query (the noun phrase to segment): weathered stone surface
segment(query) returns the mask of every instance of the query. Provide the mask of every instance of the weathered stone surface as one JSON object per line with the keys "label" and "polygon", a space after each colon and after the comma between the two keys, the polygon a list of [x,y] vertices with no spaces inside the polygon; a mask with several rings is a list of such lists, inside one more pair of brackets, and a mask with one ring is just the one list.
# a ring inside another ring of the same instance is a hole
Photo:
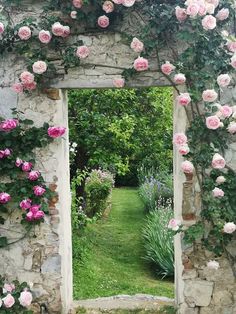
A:
{"label": "weathered stone surface", "polygon": [[197,280],[193,281],[187,280],[185,284],[184,294],[186,299],[187,304],[191,307],[200,306],[207,306],[210,304],[213,291],[213,287],[215,283],[202,280]]}
{"label": "weathered stone surface", "polygon": [[199,308],[197,307],[194,308],[188,307],[186,303],[184,303],[180,305],[178,313],[181,314],[198,314],[199,312]]}
{"label": "weathered stone surface", "polygon": [[225,290],[217,290],[219,291],[214,291],[213,298],[213,303],[216,305],[220,305],[225,306],[234,304],[233,303],[233,299],[232,295],[229,291]]}
{"label": "weathered stone surface", "polygon": [[198,314],[235,314],[236,312],[235,312],[233,307],[224,307],[213,306],[209,307],[203,307],[200,309],[200,313]]}

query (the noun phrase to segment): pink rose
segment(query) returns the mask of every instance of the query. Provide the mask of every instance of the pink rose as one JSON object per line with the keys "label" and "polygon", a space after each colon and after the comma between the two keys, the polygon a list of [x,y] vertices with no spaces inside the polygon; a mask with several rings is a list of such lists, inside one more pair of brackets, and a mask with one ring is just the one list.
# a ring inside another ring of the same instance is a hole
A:
{"label": "pink rose", "polygon": [[231,61],[230,65],[235,69],[236,69],[236,54],[234,54],[231,59]]}
{"label": "pink rose", "polygon": [[4,150],[4,156],[7,157],[11,155],[11,150],[7,148]]}
{"label": "pink rose", "polygon": [[34,214],[39,211],[39,210],[41,207],[41,205],[35,204],[31,206],[30,211]]}
{"label": "pink rose", "polygon": [[114,11],[114,6],[113,2],[112,2],[108,0],[104,2],[102,7],[103,9],[106,13],[110,13]]}
{"label": "pink rose", "polygon": [[228,18],[229,14],[229,9],[225,8],[221,8],[223,9],[219,10],[216,16],[217,19],[221,21],[222,21]]}
{"label": "pink rose", "polygon": [[227,179],[223,176],[218,176],[216,179],[216,183],[219,184],[223,184],[226,180]]}
{"label": "pink rose", "polygon": [[25,307],[29,307],[31,305],[33,298],[31,292],[30,292],[26,290],[22,292],[21,293],[19,299],[18,299],[21,305],[21,306]]}
{"label": "pink rose", "polygon": [[236,122],[230,122],[230,123],[227,129],[229,133],[234,134],[236,133]]}
{"label": "pink rose", "polygon": [[138,72],[147,70],[149,66],[148,60],[142,57],[138,57],[138,58],[134,60],[134,64],[133,65],[135,70],[138,71]]}
{"label": "pink rose", "polygon": [[19,121],[16,119],[7,119],[9,120],[5,120],[0,123],[0,130],[6,132],[8,132],[14,129],[19,125]]}
{"label": "pink rose", "polygon": [[179,73],[175,75],[174,78],[174,82],[177,84],[184,84],[186,82],[186,78],[184,74],[180,73]]}
{"label": "pink rose", "polygon": [[7,295],[6,297],[2,299],[3,303],[6,308],[10,308],[15,304],[15,300],[13,296],[11,294],[7,294]]}
{"label": "pink rose", "polygon": [[116,4],[123,4],[123,0],[111,0]]}
{"label": "pink rose", "polygon": [[215,169],[222,169],[224,168],[226,164],[225,160],[220,154],[216,153],[213,157],[212,162],[212,167]]}
{"label": "pink rose", "polygon": [[229,41],[227,44],[227,46],[228,50],[234,53],[236,52],[236,41]]}
{"label": "pink rose", "polygon": [[34,219],[37,220],[42,219],[45,215],[46,214],[42,211],[41,210],[37,211],[34,215]]}
{"label": "pink rose", "polygon": [[125,80],[122,78],[117,78],[113,80],[113,86],[117,88],[121,88],[124,87],[125,83]]}
{"label": "pink rose", "polygon": [[52,26],[52,33],[56,36],[63,36],[64,32],[64,26],[59,22],[55,22]]}
{"label": "pink rose", "polygon": [[28,40],[31,36],[31,29],[27,26],[22,26],[24,27],[20,27],[18,31],[18,36],[19,36],[21,40]]}
{"label": "pink rose", "polygon": [[214,15],[215,9],[216,8],[214,4],[210,3],[206,3],[206,7],[207,13],[212,15],[213,13]]}
{"label": "pink rose", "polygon": [[34,80],[34,75],[31,73],[27,71],[25,71],[21,73],[20,78],[23,84],[28,84],[33,82]]}
{"label": "pink rose", "polygon": [[192,174],[194,170],[194,168],[193,164],[189,161],[185,160],[187,161],[182,162],[181,168],[183,172],[188,174]]}
{"label": "pink rose", "polygon": [[213,260],[214,261],[210,260],[207,264],[207,267],[210,269],[218,270],[219,266],[219,263],[217,261]]}
{"label": "pink rose", "polygon": [[62,37],[65,38],[69,36],[70,34],[70,27],[68,26],[64,26],[63,28],[63,32]]}
{"label": "pink rose", "polygon": [[22,93],[24,88],[23,87],[22,83],[16,83],[12,85],[12,90],[17,93]]}
{"label": "pink rose", "polygon": [[42,196],[45,192],[46,190],[41,186],[34,186],[33,189],[35,195],[38,196]]}
{"label": "pink rose", "polygon": [[166,63],[161,65],[161,70],[164,74],[169,75],[170,75],[175,68],[175,66],[169,62],[167,60]]}
{"label": "pink rose", "polygon": [[5,283],[3,287],[3,293],[5,293],[9,292],[10,294],[14,289],[15,291],[15,286],[16,285],[12,284]]}
{"label": "pink rose", "polygon": [[215,187],[212,192],[213,197],[218,198],[220,198],[224,196],[224,191],[222,189]]}
{"label": "pink rose", "polygon": [[215,130],[219,128],[221,126],[221,122],[218,116],[214,115],[212,116],[210,116],[206,118],[206,125],[208,129]]}
{"label": "pink rose", "polygon": [[2,159],[11,155],[11,150],[7,148],[4,150],[0,150],[0,159]]}
{"label": "pink rose", "polygon": [[52,37],[50,32],[49,31],[41,30],[39,33],[39,39],[41,43],[48,44],[51,40]]}
{"label": "pink rose", "polygon": [[3,159],[5,157],[4,150],[0,150],[0,159]]}
{"label": "pink rose", "polygon": [[230,106],[226,105],[220,107],[220,112],[223,118],[227,118],[231,116],[233,112],[232,108]]}
{"label": "pink rose", "polygon": [[30,208],[32,203],[32,200],[30,199],[24,199],[26,200],[22,200],[19,205],[20,205],[20,208],[25,210]]}
{"label": "pink rose", "polygon": [[236,225],[232,222],[227,222],[229,223],[225,223],[223,230],[225,234],[226,233],[230,234],[233,233],[236,229]]}
{"label": "pink rose", "polygon": [[173,218],[169,221],[167,228],[168,226],[168,229],[173,229],[171,230],[176,231],[178,230],[180,225],[181,225],[181,221]]}
{"label": "pink rose", "polygon": [[108,27],[110,22],[109,23],[109,18],[106,16],[104,15],[99,17],[97,22],[98,24],[101,28],[105,28]]}
{"label": "pink rose", "polygon": [[179,97],[178,95],[176,99],[178,105],[185,106],[186,106],[191,102],[191,98],[189,94],[190,93],[180,93]]}
{"label": "pink rose", "polygon": [[22,171],[27,172],[31,170],[33,165],[32,164],[31,162],[23,162],[22,167]]}
{"label": "pink rose", "polygon": [[30,210],[26,215],[26,220],[28,221],[32,221],[34,219],[34,215]]}
{"label": "pink rose", "polygon": [[205,30],[211,30],[215,28],[216,26],[216,18],[214,16],[210,15],[206,15],[202,20],[202,25]]}
{"label": "pink rose", "polygon": [[16,167],[20,167],[22,165],[23,161],[19,158],[17,158],[15,163]]}
{"label": "pink rose", "polygon": [[36,89],[37,85],[38,84],[34,81],[30,83],[27,83],[23,84],[24,88],[25,89],[30,91]]}
{"label": "pink rose", "polygon": [[5,29],[4,25],[1,21],[0,23],[0,35],[2,35]]}
{"label": "pink rose", "polygon": [[186,135],[183,133],[176,133],[175,135],[174,133],[173,139],[173,143],[177,146],[179,146],[186,145],[188,140]]}
{"label": "pink rose", "polygon": [[217,77],[217,82],[219,86],[224,87],[228,86],[230,83],[231,79],[229,75],[227,74],[222,74]]}
{"label": "pink rose", "polygon": [[45,215],[46,214],[42,211],[38,209],[42,206],[40,205],[33,205],[30,209],[30,210],[26,215],[26,219],[29,221],[42,219]]}
{"label": "pink rose", "polygon": [[202,97],[205,102],[213,102],[217,99],[218,95],[215,91],[216,90],[211,90],[210,89],[203,91],[202,96]]}
{"label": "pink rose", "polygon": [[212,4],[214,4],[212,5],[216,8],[219,4],[219,0],[207,0],[207,3]]}
{"label": "pink rose", "polygon": [[187,155],[188,154],[190,150],[188,145],[181,145],[183,146],[179,146],[178,149],[179,153],[182,155]]}
{"label": "pink rose", "polygon": [[199,5],[198,15],[201,16],[202,16],[206,15],[207,11],[207,7],[206,7],[205,3],[201,3],[197,4]]}
{"label": "pink rose", "polygon": [[144,45],[138,38],[134,37],[132,41],[130,46],[132,50],[133,49],[135,52],[139,53],[143,51]]}
{"label": "pink rose", "polygon": [[43,61],[38,61],[34,63],[32,67],[33,68],[33,72],[37,74],[42,74],[47,71],[47,64]]}
{"label": "pink rose", "polygon": [[199,10],[199,5],[196,3],[192,3],[188,5],[186,13],[188,13],[186,14],[192,17],[194,17],[198,14]]}
{"label": "pink rose", "polygon": [[28,174],[28,179],[32,181],[36,181],[40,176],[40,172],[38,171],[30,171]]}
{"label": "pink rose", "polygon": [[77,17],[77,11],[71,11],[70,15],[72,19],[76,19]]}
{"label": "pink rose", "polygon": [[133,6],[136,0],[123,0],[122,4],[126,7],[130,7]]}
{"label": "pink rose", "polygon": [[66,128],[64,127],[57,127],[53,126],[55,127],[50,127],[48,128],[48,132],[47,132],[49,136],[53,138],[57,138],[63,136],[65,134]]}
{"label": "pink rose", "polygon": [[186,9],[182,8],[178,6],[176,6],[175,9],[175,14],[178,21],[181,22],[185,21],[187,17]]}
{"label": "pink rose", "polygon": [[79,46],[77,49],[76,53],[77,57],[80,57],[78,58],[83,59],[89,56],[90,51],[88,47],[84,45],[83,46]]}
{"label": "pink rose", "polygon": [[83,1],[81,0],[73,0],[72,2],[74,7],[79,8],[81,8],[83,4]]}

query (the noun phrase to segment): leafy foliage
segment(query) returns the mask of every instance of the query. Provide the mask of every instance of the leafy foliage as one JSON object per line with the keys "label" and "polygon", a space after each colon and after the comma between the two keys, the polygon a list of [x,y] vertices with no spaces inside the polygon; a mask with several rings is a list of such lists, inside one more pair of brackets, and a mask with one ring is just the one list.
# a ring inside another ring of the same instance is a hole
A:
{"label": "leafy foliage", "polygon": [[172,131],[172,93],[170,89],[152,88],[154,89],[136,90],[92,90],[70,91],[69,96],[70,141],[77,143],[76,153],[72,162],[72,176],[75,172],[76,168],[82,169],[87,166],[92,167],[101,167],[112,171],[121,176],[127,175],[137,177],[137,168],[144,164],[148,167],[154,165],[162,169],[172,169],[172,147],[171,143]]}

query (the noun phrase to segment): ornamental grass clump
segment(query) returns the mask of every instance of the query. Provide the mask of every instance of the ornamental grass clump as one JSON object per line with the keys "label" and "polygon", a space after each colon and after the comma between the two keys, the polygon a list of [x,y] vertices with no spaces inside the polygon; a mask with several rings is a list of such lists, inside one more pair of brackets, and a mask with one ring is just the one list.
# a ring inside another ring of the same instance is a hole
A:
{"label": "ornamental grass clump", "polygon": [[147,216],[145,225],[143,229],[143,234],[145,253],[145,259],[152,264],[157,274],[166,277],[174,277],[174,242],[173,233],[169,232],[168,227],[169,221],[173,215],[173,211],[171,205],[172,201],[170,200],[163,205],[159,202],[155,210],[149,212]]}

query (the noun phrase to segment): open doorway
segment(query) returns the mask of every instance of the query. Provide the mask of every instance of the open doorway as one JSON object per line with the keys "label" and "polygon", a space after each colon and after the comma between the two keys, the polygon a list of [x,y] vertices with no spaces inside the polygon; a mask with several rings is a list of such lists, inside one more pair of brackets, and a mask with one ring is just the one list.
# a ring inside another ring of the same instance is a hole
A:
{"label": "open doorway", "polygon": [[168,221],[173,216],[172,139],[173,117],[173,92],[171,88],[146,88],[144,89],[92,89],[70,90],[69,95],[70,155],[71,173],[71,182],[73,199],[72,206],[73,252],[74,300],[92,299],[117,295],[134,295],[141,294],[174,298],[174,248],[172,235],[167,232]]}

